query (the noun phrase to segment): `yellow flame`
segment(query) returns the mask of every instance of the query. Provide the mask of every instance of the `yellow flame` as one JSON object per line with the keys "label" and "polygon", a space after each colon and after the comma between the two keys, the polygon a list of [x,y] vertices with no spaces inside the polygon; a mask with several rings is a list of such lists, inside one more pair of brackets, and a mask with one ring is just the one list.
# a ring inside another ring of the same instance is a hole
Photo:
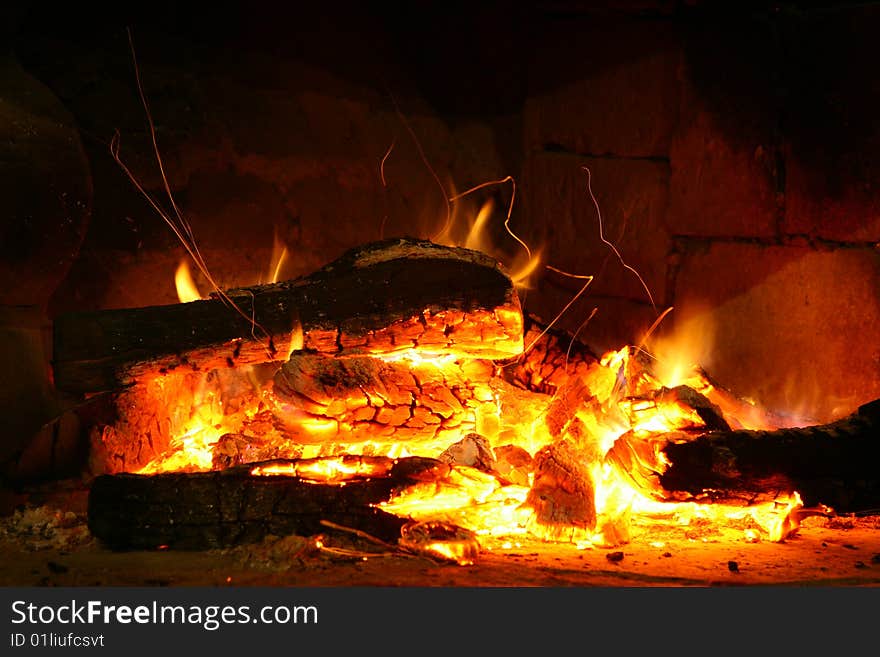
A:
{"label": "yellow flame", "polygon": [[529,288],[531,278],[541,264],[541,250],[530,250],[523,241],[514,235],[505,223],[505,228],[516,243],[516,257],[508,257],[494,242],[490,233],[495,206],[491,200],[486,201],[472,217],[460,202],[464,194],[453,196],[457,203],[454,211],[448,218],[439,234],[432,239],[439,244],[450,246],[462,246],[469,249],[480,251],[496,259],[504,264],[514,285],[519,288]]}
{"label": "yellow flame", "polygon": [[671,332],[657,337],[650,342],[650,349],[656,359],[653,369],[658,379],[664,386],[672,388],[685,383],[693,376],[698,366],[710,365],[715,332],[714,319],[710,311],[695,308],[676,311],[675,325]]}
{"label": "yellow flame", "polygon": [[[711,325],[702,319],[682,322],[672,337],[654,340],[652,367],[643,368],[628,346],[605,354],[584,383],[593,398],[575,413],[591,447],[583,458],[588,459],[596,523],[587,527],[541,527],[533,510],[525,506],[531,486],[519,485],[471,467],[455,465],[439,480],[422,481],[399,490],[380,509],[418,521],[444,521],[472,531],[480,536],[512,536],[530,534],[548,540],[566,540],[582,545],[613,546],[628,542],[634,525],[659,527],[666,522],[685,527],[706,523],[740,523],[744,540],[782,540],[796,530],[801,499],[795,491],[770,503],[745,508],[732,505],[669,501],[656,482],[637,480],[603,458],[619,437],[629,431],[646,450],[638,456],[647,460],[653,473],[667,467],[660,434],[704,426],[698,412],[674,398],[653,394],[662,388],[686,384],[719,405],[732,426],[752,427],[770,423],[754,408],[715,389],[694,364],[705,359],[706,347],[711,344]],[[253,476],[295,476],[309,482],[344,485],[349,479],[386,476],[389,467],[351,457],[355,454],[436,456],[453,442],[474,429],[489,440],[491,446],[517,445],[533,456],[539,449],[564,436],[551,432],[546,415],[554,398],[529,392],[507,399],[486,385],[486,393],[467,430],[444,417],[444,432],[428,431],[427,437],[394,442],[392,427],[376,426],[375,442],[335,443],[350,433],[353,423],[343,417],[353,400],[342,396],[324,403],[327,409],[338,409],[341,419],[304,414],[297,418],[299,461],[254,466]],[[145,473],[181,470],[211,470],[215,445],[225,433],[233,433],[242,439],[242,414],[228,415],[218,400],[206,400],[172,440],[172,449],[140,470]],[[428,368],[459,367],[460,356],[431,354],[405,349],[392,354],[374,356],[390,362],[404,363],[416,378]],[[491,254],[493,248],[487,232],[493,208],[490,202],[481,208],[459,243]],[[181,302],[201,299],[185,260],[178,268],[175,279]],[[436,553],[463,562],[469,558],[459,547],[441,541],[428,547]],[[513,279],[527,281],[540,259],[532,255]],[[290,350],[303,348],[302,328],[295,318]],[[280,247],[273,259],[273,279],[278,279],[287,251]],[[368,402],[382,407],[382,395],[371,391]],[[293,418],[282,404],[275,409],[286,420]],[[243,414],[252,419],[258,408],[248,408]],[[258,397],[261,406],[269,396]],[[329,459],[327,454],[347,454]]]}
{"label": "yellow flame", "polygon": [[180,262],[175,274],[175,284],[178,297],[181,303],[185,303],[203,299],[202,295],[193,279],[189,266],[188,261],[185,259]]}
{"label": "yellow flame", "polygon": [[158,457],[139,470],[139,474],[154,474],[162,472],[185,471],[206,471],[212,468],[214,446],[226,431],[200,418],[193,421],[183,433],[173,439],[170,451]]}
{"label": "yellow flame", "polygon": [[289,255],[287,246],[278,235],[276,230],[273,240],[273,247],[266,279],[271,283],[276,283],[280,280],[284,265]]}
{"label": "yellow flame", "polygon": [[358,478],[365,478],[386,475],[392,465],[392,461],[360,459],[342,456],[338,457],[306,459],[292,462],[271,463],[254,467],[250,473],[255,476],[280,476],[297,477],[317,483],[338,483]]}

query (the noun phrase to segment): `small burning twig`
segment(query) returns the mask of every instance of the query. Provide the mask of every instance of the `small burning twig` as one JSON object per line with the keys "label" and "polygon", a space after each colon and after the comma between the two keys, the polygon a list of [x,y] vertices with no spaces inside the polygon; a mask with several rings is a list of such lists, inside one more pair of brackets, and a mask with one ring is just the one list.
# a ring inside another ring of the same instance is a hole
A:
{"label": "small burning twig", "polygon": [[370,542],[389,549],[393,551],[396,547],[364,531],[354,528],[341,525],[325,519],[321,519],[320,524],[329,528],[344,532],[353,534]]}

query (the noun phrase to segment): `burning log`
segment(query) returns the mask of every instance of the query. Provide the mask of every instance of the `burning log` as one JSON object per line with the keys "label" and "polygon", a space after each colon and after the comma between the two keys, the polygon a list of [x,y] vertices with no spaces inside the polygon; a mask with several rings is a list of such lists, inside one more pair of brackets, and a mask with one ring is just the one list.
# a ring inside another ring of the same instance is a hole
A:
{"label": "burning log", "polygon": [[491,362],[482,360],[413,362],[409,358],[397,361],[365,356],[330,358],[320,354],[295,352],[278,372],[274,379],[275,416],[284,427],[283,434],[301,443],[332,442],[358,443],[367,441],[404,442],[415,439],[445,446],[464,433],[474,432],[480,415],[492,413],[495,408],[493,391],[488,384],[495,370]]}
{"label": "burning log", "polygon": [[494,448],[493,452],[496,458],[495,467],[500,480],[517,485],[530,486],[529,477],[533,470],[533,459],[529,452],[519,446],[507,444]]}
{"label": "burning log", "polygon": [[568,440],[563,440],[541,449],[534,457],[534,482],[524,505],[535,511],[533,533],[555,540],[564,539],[572,540],[585,537],[594,530],[597,518],[595,504],[593,482],[589,469],[590,461],[584,458],[584,453]]}
{"label": "burning log", "polygon": [[439,455],[438,459],[443,462],[451,464],[469,466],[488,473],[498,474],[498,465],[489,441],[484,437],[476,433],[470,433],[461,440],[451,445]]}
{"label": "burning log", "polygon": [[[665,491],[670,498],[712,502],[739,502],[750,503],[775,498],[781,493],[798,491],[807,506],[822,504],[831,505],[837,512],[855,512],[880,507],[880,475],[876,464],[880,461],[880,399],[863,406],[850,416],[828,424],[768,431],[710,431],[696,437],[680,433],[664,434],[650,440],[634,440],[631,434],[622,435],[609,453],[608,458],[631,476],[641,488]],[[666,469],[659,465],[655,449],[671,463]]]}
{"label": "burning log", "polygon": [[515,363],[503,370],[504,377],[514,385],[533,392],[552,394],[574,378],[588,379],[599,365],[599,358],[584,344],[565,332],[549,328],[540,320],[532,316],[525,316],[524,321],[524,345],[531,348]]}
{"label": "burning log", "polygon": [[218,472],[158,474],[149,476],[130,474],[106,475],[96,478],[90,490],[88,506],[88,526],[93,535],[114,549],[209,549],[259,541],[268,535],[311,535],[327,531],[321,520],[366,532],[382,540],[395,542],[407,520],[377,509],[374,505],[388,500],[396,489],[431,476],[431,471],[437,468],[439,478],[449,467],[433,459],[413,457],[396,460],[380,457],[343,457],[294,461],[276,461],[231,468]]}
{"label": "burning log", "polygon": [[430,242],[411,239],[393,239],[354,249],[315,273],[292,281],[226,291],[226,295],[241,309],[240,314],[220,298],[164,306],[71,313],[54,320],[54,375],[57,388],[73,392],[93,392],[119,389],[148,373],[183,368],[202,370],[286,359],[292,348],[301,347],[327,354],[356,354],[389,353],[409,348],[481,358],[507,358],[522,352],[523,323],[519,303],[512,281],[493,258],[472,250],[440,246]]}

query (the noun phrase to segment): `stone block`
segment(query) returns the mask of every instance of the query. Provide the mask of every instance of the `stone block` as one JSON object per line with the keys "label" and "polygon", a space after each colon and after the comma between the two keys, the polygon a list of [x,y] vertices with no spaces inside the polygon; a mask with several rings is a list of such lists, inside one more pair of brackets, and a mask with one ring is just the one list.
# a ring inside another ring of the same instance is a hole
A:
{"label": "stone block", "polygon": [[880,151],[880,132],[873,147],[852,151],[829,159],[826,166],[819,170],[792,156],[787,157],[786,211],[783,229],[785,234],[842,242],[863,243],[880,241],[880,184],[880,166],[877,162]]}
{"label": "stone block", "polygon": [[682,25],[681,34],[683,52],[679,120],[670,147],[671,169],[669,227],[675,234],[709,237],[771,238],[776,236],[782,201],[778,167],[779,129],[781,113],[778,38],[769,23],[747,11],[698,12]]}
{"label": "stone block", "polygon": [[[526,232],[531,236],[533,248],[542,248],[543,262],[570,273],[595,276],[590,293],[649,302],[649,295],[639,278],[643,280],[656,305],[662,305],[666,296],[666,278],[669,237],[665,224],[669,171],[665,162],[607,158],[586,158],[561,154],[532,154],[527,161],[523,181]],[[588,189],[588,176],[584,166],[590,170],[590,184],[601,211],[601,237],[599,219]],[[601,241],[605,238],[614,248]]]}
{"label": "stone block", "polygon": [[849,413],[861,404],[880,397],[880,297],[877,286],[880,279],[880,253],[871,248],[852,248],[821,251],[803,247],[764,246],[746,243],[715,243],[702,250],[685,253],[676,282],[676,324],[689,315],[701,315],[702,334],[690,338],[709,343],[702,351],[712,355],[703,365],[724,385],[773,409],[822,421]]}
{"label": "stone block", "polygon": [[677,120],[679,97],[678,69],[680,62],[680,52],[670,22],[608,18],[598,21],[583,17],[575,18],[567,17],[563,20],[544,19],[535,30],[535,44],[528,70],[528,92],[524,113],[525,150],[541,149],[554,145],[571,152],[588,155],[614,154],[619,156],[666,157]]}
{"label": "stone block", "polygon": [[744,131],[741,136],[733,136],[721,128],[710,112],[692,94],[689,101],[683,102],[681,123],[672,141],[670,158],[671,174],[668,221],[670,229],[676,235],[711,237],[746,237],[769,238],[776,234],[777,202],[773,137],[769,131],[761,135]]}
{"label": "stone block", "polygon": [[[784,232],[844,242],[875,242],[880,240],[880,163],[880,127],[876,119],[880,109],[880,88],[874,74],[876,36],[880,27],[880,7],[854,5],[845,11],[809,14],[789,23],[786,38],[790,61],[786,83],[789,90],[786,108],[786,203]],[[818,42],[827,43],[828,47],[816,48]]]}
{"label": "stone block", "polygon": [[12,58],[0,57],[0,175],[0,197],[3,201],[3,217],[0,221],[0,303],[11,305],[46,305],[50,296],[76,258],[89,222],[92,194],[90,169],[73,118],[49,89],[27,73]]}
{"label": "stone block", "polygon": [[[599,356],[610,351],[615,351],[627,345],[639,344],[658,315],[649,304],[627,299],[599,296],[586,291],[554,322],[554,327],[576,335],[576,339],[586,344]],[[546,323],[553,321],[578,292],[545,280],[538,283],[537,289],[526,295],[525,310],[540,318]]]}

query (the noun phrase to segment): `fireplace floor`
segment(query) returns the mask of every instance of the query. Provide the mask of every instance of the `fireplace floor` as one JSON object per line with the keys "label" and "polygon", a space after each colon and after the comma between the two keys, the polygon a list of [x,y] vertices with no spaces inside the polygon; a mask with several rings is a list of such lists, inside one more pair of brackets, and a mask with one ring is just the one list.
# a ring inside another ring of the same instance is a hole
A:
{"label": "fireplace floor", "polygon": [[230,549],[193,552],[163,550],[115,552],[102,547],[89,534],[81,511],[45,505],[26,507],[0,519],[0,586],[193,586],[197,585],[292,586],[683,586],[771,585],[880,586],[880,517],[806,518],[798,534],[781,543],[762,542],[748,543],[739,531],[692,527],[647,528],[634,526],[632,542],[616,549],[580,549],[568,544],[549,544],[525,538],[489,541],[472,567],[440,563],[421,557],[396,555],[345,556],[325,550],[338,548],[366,555],[377,547],[345,534],[329,534],[322,538],[325,549],[316,547],[316,537],[285,537]]}

